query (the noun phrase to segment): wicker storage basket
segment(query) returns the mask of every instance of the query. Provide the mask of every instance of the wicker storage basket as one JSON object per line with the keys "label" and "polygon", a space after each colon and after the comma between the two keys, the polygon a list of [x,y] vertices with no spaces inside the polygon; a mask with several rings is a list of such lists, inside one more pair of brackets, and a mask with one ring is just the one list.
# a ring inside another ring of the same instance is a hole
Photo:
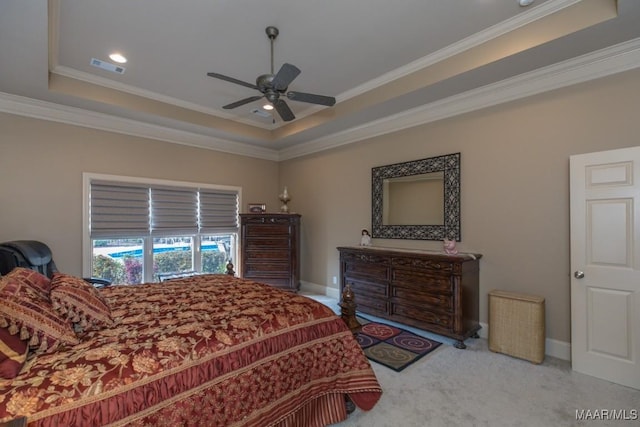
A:
{"label": "wicker storage basket", "polygon": [[489,292],[489,349],[494,352],[502,353],[536,363],[540,363],[544,360],[545,352],[545,315],[544,298],[537,296],[528,295],[496,290]]}

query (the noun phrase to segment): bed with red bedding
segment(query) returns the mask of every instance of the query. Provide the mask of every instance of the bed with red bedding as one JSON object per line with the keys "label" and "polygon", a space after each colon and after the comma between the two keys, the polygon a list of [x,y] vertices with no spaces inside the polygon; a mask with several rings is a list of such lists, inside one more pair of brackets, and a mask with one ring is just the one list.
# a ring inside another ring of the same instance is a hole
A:
{"label": "bed with red bedding", "polygon": [[38,341],[45,348],[46,337],[29,341],[32,349],[15,379],[0,379],[0,422],[26,415],[29,426],[324,426],[346,419],[345,395],[362,410],[372,409],[382,392],[367,359],[346,324],[327,307],[307,297],[285,292],[266,285],[225,275],[202,275],[155,284],[107,287],[100,290],[100,296],[110,309],[110,324],[91,328],[91,316],[79,316],[75,325],[77,342],[61,343],[55,350],[37,351]]}

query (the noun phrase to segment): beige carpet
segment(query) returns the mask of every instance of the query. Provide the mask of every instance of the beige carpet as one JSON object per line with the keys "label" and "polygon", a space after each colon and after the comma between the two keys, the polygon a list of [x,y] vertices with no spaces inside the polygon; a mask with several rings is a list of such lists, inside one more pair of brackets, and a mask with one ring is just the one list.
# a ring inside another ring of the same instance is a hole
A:
{"label": "beige carpet", "polygon": [[576,409],[625,409],[630,413],[633,408],[640,414],[640,391],[617,385],[572,371],[568,362],[550,358],[538,365],[489,351],[485,339],[467,340],[468,348],[460,351],[447,343],[399,373],[380,365],[372,364],[384,391],[381,399],[371,412],[355,411],[348,420],[336,426],[345,427],[475,426],[538,426],[542,427],[563,426],[609,426],[640,425],[640,421],[576,421]]}
{"label": "beige carpet", "polygon": [[[572,371],[569,362],[549,357],[540,365],[489,351],[486,339],[470,339],[466,341],[468,348],[464,350],[453,348],[451,340],[411,328],[407,328],[418,334],[444,342],[439,348],[399,373],[380,365],[372,364],[384,392],[378,404],[369,413],[358,410],[336,427],[362,427],[483,426],[492,427],[509,426],[544,427],[567,426],[639,426],[640,419],[623,421],[603,420],[576,421],[576,410],[626,410],[629,416],[634,409],[640,418],[640,391],[625,387]],[[315,298],[335,309],[336,302],[322,298]]]}

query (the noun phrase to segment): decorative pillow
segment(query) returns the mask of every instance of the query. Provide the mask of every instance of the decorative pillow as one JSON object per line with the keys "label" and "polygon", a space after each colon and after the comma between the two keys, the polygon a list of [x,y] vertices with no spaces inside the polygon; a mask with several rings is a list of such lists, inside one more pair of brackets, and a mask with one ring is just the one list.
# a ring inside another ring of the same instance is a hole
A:
{"label": "decorative pillow", "polygon": [[56,313],[50,301],[41,289],[31,285],[28,280],[22,280],[23,276],[21,271],[14,273],[15,269],[7,275],[0,278],[0,324],[0,328],[6,328],[10,335],[16,335],[22,340],[28,341],[30,347],[46,353],[53,352],[61,345],[75,345],[79,342],[70,324]]}
{"label": "decorative pillow", "polygon": [[18,335],[11,335],[7,328],[0,328],[0,378],[5,379],[14,379],[19,373],[26,360],[28,352],[28,346],[26,341],[21,341]]}
{"label": "decorative pillow", "polygon": [[78,329],[84,331],[99,329],[113,325],[110,308],[106,300],[101,294],[99,290],[81,278],[76,277],[60,273],[54,273],[52,280],[50,296],[53,307],[61,316],[71,322]]}
{"label": "decorative pillow", "polygon": [[41,290],[48,296],[51,288],[51,280],[47,277],[37,271],[22,267],[16,267],[9,273],[12,277],[25,283],[31,286]]}

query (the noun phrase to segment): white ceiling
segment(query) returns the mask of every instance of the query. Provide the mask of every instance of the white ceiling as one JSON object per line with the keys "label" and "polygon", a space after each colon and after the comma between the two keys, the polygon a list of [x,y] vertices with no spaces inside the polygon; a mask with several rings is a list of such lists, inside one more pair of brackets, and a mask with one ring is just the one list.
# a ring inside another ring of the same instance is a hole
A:
{"label": "white ceiling", "polygon": [[[577,8],[612,4],[612,0],[538,0],[530,7],[521,7],[516,0],[312,0],[298,2],[282,0],[134,0],[1,0],[0,5],[0,110],[243,154],[269,158],[286,158],[354,140],[398,126],[411,126],[413,116],[450,108],[442,117],[476,108],[458,102],[467,94],[477,94],[480,87],[492,88],[493,97],[500,82],[518,82],[520,92],[502,100],[523,96],[524,76],[548,76],[554,64],[577,64],[575,58],[632,43],[633,59],[607,73],[637,67],[638,38],[640,34],[640,0],[618,0],[618,16],[574,32],[546,42],[547,30],[535,26],[559,20],[561,28],[570,21],[566,14]],[[264,29],[272,24],[281,31],[274,45],[275,70],[287,61],[303,71],[289,86],[289,90],[335,96],[338,104],[331,108],[287,100],[297,119],[285,124],[275,113],[275,122],[250,112],[265,103],[258,101],[227,111],[222,106],[260,93],[255,90],[206,76],[211,71],[253,83],[258,75],[270,72],[270,45]],[[90,66],[92,57],[109,62],[108,55],[117,50],[129,58],[124,75],[115,74]],[[473,66],[459,68],[442,65],[458,55],[467,55],[485,46]],[[498,52],[500,45],[491,45],[504,34],[509,46],[505,52]],[[603,62],[596,55],[588,63]]]}

